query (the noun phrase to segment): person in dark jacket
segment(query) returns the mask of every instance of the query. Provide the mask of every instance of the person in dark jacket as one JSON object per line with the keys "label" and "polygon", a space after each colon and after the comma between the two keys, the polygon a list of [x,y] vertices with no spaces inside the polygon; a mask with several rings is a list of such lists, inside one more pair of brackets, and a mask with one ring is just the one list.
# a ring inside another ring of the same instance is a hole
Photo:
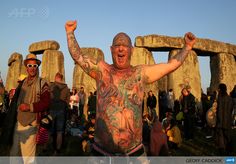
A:
{"label": "person in dark jacket", "polygon": [[182,110],[184,114],[184,135],[185,139],[193,139],[194,128],[195,114],[195,104],[196,106],[195,98],[190,92],[187,88],[183,88],[181,92],[182,94],[181,100],[180,101]]}
{"label": "person in dark jacket", "polygon": [[[5,89],[5,88],[2,82],[1,81],[0,79],[0,132],[1,134],[1,130],[3,123],[3,121],[6,115],[7,111],[9,107],[9,95]],[[0,78],[1,80],[1,76]]]}
{"label": "person in dark jacket", "polygon": [[151,89],[148,93],[147,103],[148,111],[150,112],[148,112],[152,119],[151,118],[152,122],[156,116],[156,109],[157,101],[156,97],[153,93]]}
{"label": "person in dark jacket", "polygon": [[233,116],[232,124],[234,127],[235,129],[236,125],[236,84],[233,89],[230,93],[231,98],[232,96],[233,102],[233,107],[232,118]]}
{"label": "person in dark jacket", "polygon": [[68,86],[67,88],[67,84],[63,83],[63,76],[62,74],[58,72],[55,76],[55,82],[51,83],[50,87],[51,95],[51,99],[52,99],[49,110],[51,115],[53,119],[53,123],[52,132],[54,137],[53,141],[54,145],[55,152],[54,150],[54,155],[56,155],[61,152],[60,151],[61,148],[63,135],[65,132],[66,113],[69,105],[70,96],[70,92]]}
{"label": "person in dark jacket", "polygon": [[233,108],[233,101],[231,97],[227,94],[227,88],[225,84],[224,83],[220,83],[218,88],[219,90],[218,89],[219,92],[217,100],[217,110],[216,114],[217,118],[216,125],[216,145],[219,149],[219,155],[229,155],[230,150],[231,136],[231,128],[232,118],[231,116]]}
{"label": "person in dark jacket", "polygon": [[80,87],[80,89],[78,93],[79,99],[79,117],[82,118],[84,117],[84,106],[86,102],[86,94],[84,88],[85,87]]}
{"label": "person in dark jacket", "polygon": [[88,98],[88,119],[90,119],[91,115],[95,114],[96,112],[96,90],[94,93],[90,92],[90,96]]}

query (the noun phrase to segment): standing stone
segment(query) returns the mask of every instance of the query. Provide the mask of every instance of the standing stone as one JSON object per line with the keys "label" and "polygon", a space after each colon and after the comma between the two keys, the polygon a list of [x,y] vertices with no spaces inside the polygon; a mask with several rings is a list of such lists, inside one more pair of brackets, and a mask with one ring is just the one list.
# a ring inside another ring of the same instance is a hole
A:
{"label": "standing stone", "polygon": [[135,66],[138,65],[148,65],[155,64],[155,61],[153,57],[152,53],[145,48],[142,48],[134,47],[134,49],[133,53],[131,57],[131,65]]}
{"label": "standing stone", "polygon": [[[200,101],[201,95],[201,79],[199,69],[199,65],[197,55],[194,51],[190,51],[187,57],[182,65],[176,70],[172,73],[168,75],[168,89],[171,89],[172,87],[175,97],[175,99],[179,99],[180,95],[181,95],[181,91],[183,87],[189,85],[191,88],[191,92],[195,97],[199,101]],[[169,55],[169,58],[171,58],[177,54],[180,50],[172,50]]]}
{"label": "standing stone", "polygon": [[65,82],[65,77],[64,60],[64,56],[62,52],[61,51],[53,50],[45,50],[43,54],[42,60],[42,64],[41,71],[42,72],[41,77],[46,79],[49,82],[54,82],[56,73],[59,72],[63,74],[64,78],[63,77],[63,82]]}
{"label": "standing stone", "polygon": [[22,55],[16,52],[14,53],[13,53],[10,57],[8,61],[8,67],[9,65],[7,76],[6,82],[6,86],[5,87],[8,92],[12,89],[17,87],[18,85],[17,80],[21,73],[22,63],[23,59]]}
{"label": "standing stone", "polygon": [[84,87],[84,89],[86,93],[86,95],[89,95],[89,92],[94,92],[96,89],[96,81],[92,78],[86,73],[83,70],[77,63],[74,68],[73,81],[73,87],[77,89],[78,90],[81,88],[79,87]]}
{"label": "standing stone", "polygon": [[227,92],[230,93],[230,92],[236,84],[236,63],[235,58],[233,55],[225,53],[220,53],[210,57],[211,78],[210,89],[212,91],[217,91],[219,83],[225,83],[227,86]]}

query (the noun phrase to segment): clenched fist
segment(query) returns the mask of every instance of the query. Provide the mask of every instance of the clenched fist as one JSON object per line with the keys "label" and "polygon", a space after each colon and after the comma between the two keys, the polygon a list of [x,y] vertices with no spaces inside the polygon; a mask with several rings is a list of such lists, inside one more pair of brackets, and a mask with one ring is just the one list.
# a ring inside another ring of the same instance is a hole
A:
{"label": "clenched fist", "polygon": [[77,21],[76,20],[74,21],[67,21],[65,25],[66,32],[72,32],[76,29],[77,25]]}
{"label": "clenched fist", "polygon": [[191,50],[192,49],[194,44],[195,44],[196,40],[196,39],[195,35],[190,32],[189,32],[185,34],[184,38],[185,44],[185,48],[186,46],[187,50]]}

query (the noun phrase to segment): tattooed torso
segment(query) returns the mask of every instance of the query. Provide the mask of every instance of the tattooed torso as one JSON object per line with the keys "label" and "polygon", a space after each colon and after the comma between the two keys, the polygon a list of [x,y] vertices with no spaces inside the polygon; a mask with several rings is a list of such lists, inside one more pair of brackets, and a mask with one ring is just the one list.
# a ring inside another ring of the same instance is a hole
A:
{"label": "tattooed torso", "polygon": [[97,90],[97,106],[96,113],[95,136],[95,141],[100,147],[108,152],[113,153],[126,153],[138,146],[142,143],[142,102],[144,90],[144,79],[141,72],[142,66],[135,67],[131,67],[127,69],[122,71],[118,70],[112,65],[107,65],[104,61],[94,60],[92,56],[89,57],[88,54],[82,54],[79,46],[74,36],[73,32],[68,32],[67,35],[69,51],[73,59],[80,65],[83,70],[96,80]]}
{"label": "tattooed torso", "polygon": [[143,80],[141,74],[141,67],[132,67],[124,71],[118,71],[111,65],[106,64],[101,62],[100,66],[101,72],[99,79],[95,79],[97,80],[98,95],[97,93],[97,115],[95,135],[95,142],[103,148],[109,152],[124,153],[129,151],[141,144],[142,140],[142,119],[141,110],[144,86],[143,85]]}

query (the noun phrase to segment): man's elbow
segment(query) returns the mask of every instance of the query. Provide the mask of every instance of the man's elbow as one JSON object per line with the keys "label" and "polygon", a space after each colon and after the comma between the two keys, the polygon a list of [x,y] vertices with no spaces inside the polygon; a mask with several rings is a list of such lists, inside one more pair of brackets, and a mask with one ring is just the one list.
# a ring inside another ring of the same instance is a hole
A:
{"label": "man's elbow", "polygon": [[184,63],[175,59],[173,59],[169,61],[168,62],[169,68],[168,66],[169,70],[169,74],[170,73],[178,69],[178,68]]}

